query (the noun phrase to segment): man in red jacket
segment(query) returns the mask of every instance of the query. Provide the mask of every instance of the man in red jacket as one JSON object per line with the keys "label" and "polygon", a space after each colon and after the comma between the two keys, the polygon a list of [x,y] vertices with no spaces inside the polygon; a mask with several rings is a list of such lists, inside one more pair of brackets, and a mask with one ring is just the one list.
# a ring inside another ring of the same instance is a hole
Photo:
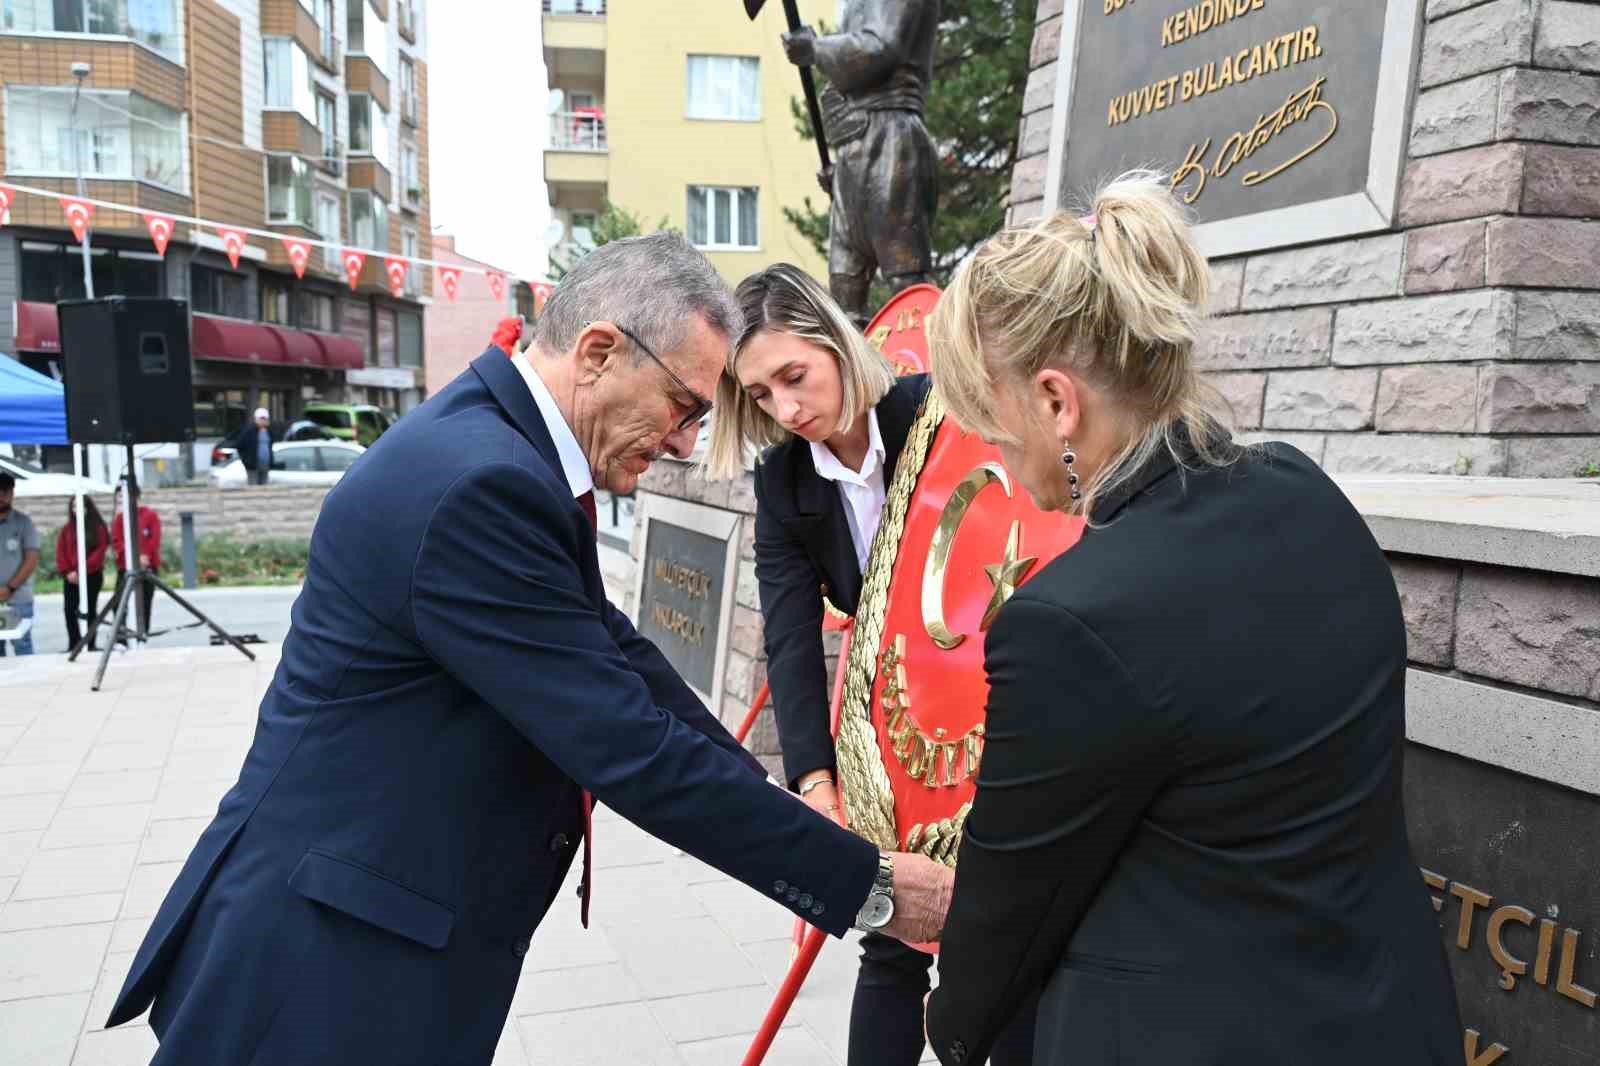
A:
{"label": "man in red jacket", "polygon": [[[156,574],[160,572],[161,545],[161,525],[159,517],[154,509],[138,504],[134,512],[136,542],[138,547],[140,565]],[[119,594],[129,568],[125,547],[123,508],[125,504],[124,490],[118,489],[118,509],[113,521],[112,539],[118,567],[118,586]],[[142,631],[148,630],[154,591],[154,585],[144,583],[141,587],[140,618]]]}

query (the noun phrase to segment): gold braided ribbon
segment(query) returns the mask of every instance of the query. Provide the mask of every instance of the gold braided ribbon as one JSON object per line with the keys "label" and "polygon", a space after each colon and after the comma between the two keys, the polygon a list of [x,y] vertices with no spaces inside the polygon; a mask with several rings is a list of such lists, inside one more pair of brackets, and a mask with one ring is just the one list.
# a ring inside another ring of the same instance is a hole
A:
{"label": "gold braided ribbon", "polygon": [[[894,810],[894,793],[872,718],[872,695],[888,603],[888,593],[912,495],[945,410],[930,390],[907,437],[886,497],[880,524],[870,550],[847,661],[836,750],[838,784],[852,831],[884,850],[900,850]],[[942,827],[932,851],[923,852],[954,865],[954,846],[940,846],[945,835]],[[958,836],[958,824],[947,828]],[[950,822],[964,821],[964,813]]]}

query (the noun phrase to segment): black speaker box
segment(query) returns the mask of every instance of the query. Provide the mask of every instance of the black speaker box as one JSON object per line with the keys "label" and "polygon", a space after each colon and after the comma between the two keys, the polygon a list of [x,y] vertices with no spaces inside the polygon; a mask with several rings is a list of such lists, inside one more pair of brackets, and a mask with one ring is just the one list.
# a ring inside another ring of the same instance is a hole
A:
{"label": "black speaker box", "polygon": [[188,308],[185,301],[118,297],[63,301],[58,306],[69,438],[76,443],[126,444],[191,441],[195,438]]}

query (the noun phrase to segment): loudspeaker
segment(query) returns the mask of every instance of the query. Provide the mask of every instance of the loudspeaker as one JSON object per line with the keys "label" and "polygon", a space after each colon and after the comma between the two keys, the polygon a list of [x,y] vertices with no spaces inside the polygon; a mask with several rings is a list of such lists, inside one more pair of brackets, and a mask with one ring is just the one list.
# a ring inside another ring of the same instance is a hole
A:
{"label": "loudspeaker", "polygon": [[186,301],[114,297],[92,300],[68,300],[57,304],[64,365],[63,375],[69,436],[74,443],[124,444],[191,441],[195,438],[188,308]]}

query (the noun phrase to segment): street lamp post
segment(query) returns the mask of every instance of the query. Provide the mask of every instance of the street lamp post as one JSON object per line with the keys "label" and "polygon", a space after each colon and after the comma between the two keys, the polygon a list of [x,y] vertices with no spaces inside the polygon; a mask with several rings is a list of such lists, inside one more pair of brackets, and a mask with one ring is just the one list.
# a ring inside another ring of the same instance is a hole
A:
{"label": "street lamp post", "polygon": [[[72,443],[74,473],[79,478],[74,500],[74,515],[76,527],[78,590],[78,613],[86,617],[89,611],[86,562],[85,519],[81,479],[87,468],[87,445]],[[77,195],[80,200],[85,199],[85,184],[82,161],[82,146],[76,124],[78,105],[84,81],[92,70],[91,64],[75,61],[70,68],[76,82],[69,123],[74,151]],[[81,246],[83,277],[86,298],[94,299],[90,244],[91,235],[86,218]],[[92,632],[93,619],[89,619]]]}
{"label": "street lamp post", "polygon": [[[71,71],[76,81],[76,85],[71,109],[70,122],[71,136],[74,148],[77,196],[81,201],[85,196],[85,183],[82,161],[82,145],[78,133],[76,121],[79,101],[84,81],[92,71],[90,63],[76,62],[71,65]],[[95,295],[92,277],[90,241],[91,237],[86,219],[83,239],[80,243],[81,247],[84,286],[86,298],[93,299]]]}

